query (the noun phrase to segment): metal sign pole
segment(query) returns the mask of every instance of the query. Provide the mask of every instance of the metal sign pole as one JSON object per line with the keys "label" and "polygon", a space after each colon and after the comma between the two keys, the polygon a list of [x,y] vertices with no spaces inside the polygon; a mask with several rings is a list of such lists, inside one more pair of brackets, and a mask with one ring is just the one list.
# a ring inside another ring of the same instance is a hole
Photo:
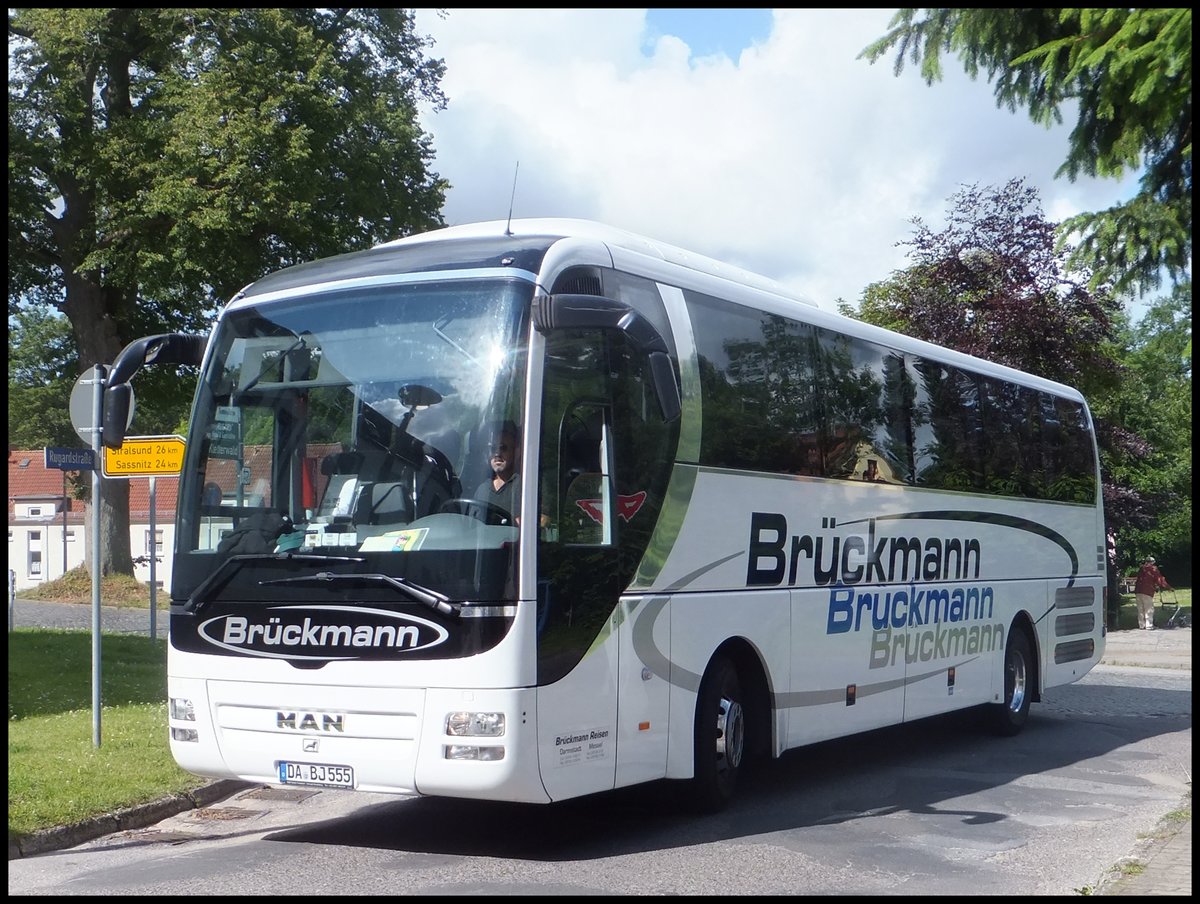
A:
{"label": "metal sign pole", "polygon": [[63,562],[63,576],[66,576],[68,569],[67,538],[68,510],[69,506],[67,494],[67,485],[66,470],[64,469],[62,473],[63,522],[62,532]]}
{"label": "metal sign pole", "polygon": [[[93,745],[98,749],[101,745],[101,587],[100,579],[102,553],[101,532],[101,468],[94,468],[92,474],[93,519],[92,532],[92,692],[93,714]],[[93,385],[93,415],[92,448],[97,460],[101,460],[103,452],[102,447],[103,391],[107,369],[105,365],[96,364]]]}
{"label": "metal sign pole", "polygon": [[156,524],[156,478],[152,474],[149,478],[149,542],[150,606],[150,635],[152,640],[156,640],[156,561],[157,557]]}

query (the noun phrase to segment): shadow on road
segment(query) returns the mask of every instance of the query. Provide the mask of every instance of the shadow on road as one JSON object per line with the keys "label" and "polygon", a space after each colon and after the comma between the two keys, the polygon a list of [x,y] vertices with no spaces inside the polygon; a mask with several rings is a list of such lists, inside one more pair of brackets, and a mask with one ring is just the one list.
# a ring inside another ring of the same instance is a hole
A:
{"label": "shadow on road", "polygon": [[[1045,806],[1045,793],[1021,777],[1086,771],[1082,765],[1137,741],[1191,728],[1191,692],[1139,687],[1074,685],[1055,689],[1051,703],[1035,706],[1028,726],[1018,737],[1002,739],[983,733],[972,713],[957,713],[794,750],[746,775],[734,804],[725,813],[699,818],[687,812],[685,784],[664,781],[545,806],[430,798],[405,798],[364,807],[347,817],[270,833],[266,840],[283,843],[332,844],[399,851],[507,858],[549,862],[601,858],[751,837],[765,833],[852,822],[900,812],[951,815],[1001,841],[1012,829],[1005,821]],[[1069,807],[1074,819],[1103,818],[1102,801],[1097,801],[1095,772],[1080,775],[1076,792],[1069,780],[1054,791],[1055,801]],[[961,798],[1004,787],[1004,811],[962,808]]]}

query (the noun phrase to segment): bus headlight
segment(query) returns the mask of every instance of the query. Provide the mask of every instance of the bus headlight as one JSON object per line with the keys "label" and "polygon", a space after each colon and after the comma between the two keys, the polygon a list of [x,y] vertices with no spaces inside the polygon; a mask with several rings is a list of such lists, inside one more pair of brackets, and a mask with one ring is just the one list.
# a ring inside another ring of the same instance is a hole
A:
{"label": "bus headlight", "polygon": [[445,733],[450,736],[463,737],[499,737],[505,735],[505,717],[503,713],[493,712],[452,712],[447,715],[445,723]]}
{"label": "bus headlight", "polygon": [[178,742],[198,742],[198,730],[189,728],[187,729],[171,727],[171,739]]}
{"label": "bus headlight", "polygon": [[170,698],[169,703],[169,714],[171,719],[185,721],[195,721],[195,714],[193,704],[191,700],[182,698]]}

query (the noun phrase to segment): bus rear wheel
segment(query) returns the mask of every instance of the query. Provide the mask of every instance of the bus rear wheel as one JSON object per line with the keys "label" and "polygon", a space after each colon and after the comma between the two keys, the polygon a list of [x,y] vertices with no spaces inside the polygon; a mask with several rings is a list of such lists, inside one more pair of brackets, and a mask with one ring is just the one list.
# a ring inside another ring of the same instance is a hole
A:
{"label": "bus rear wheel", "polygon": [[700,812],[717,812],[725,808],[732,799],[745,752],[746,729],[742,687],[736,668],[728,658],[721,656],[714,659],[701,682],[694,725],[694,775],[691,786],[692,802]]}
{"label": "bus rear wheel", "polygon": [[1004,665],[1004,702],[990,705],[991,727],[996,734],[1003,736],[1014,736],[1023,728],[1028,719],[1033,692],[1034,669],[1031,644],[1026,631],[1018,627],[1012,630],[1006,647]]}

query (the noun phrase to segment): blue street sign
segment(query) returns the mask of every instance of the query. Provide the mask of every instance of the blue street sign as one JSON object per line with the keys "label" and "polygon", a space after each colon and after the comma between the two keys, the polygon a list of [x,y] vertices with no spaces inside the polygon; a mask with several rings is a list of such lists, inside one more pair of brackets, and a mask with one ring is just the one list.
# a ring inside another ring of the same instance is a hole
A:
{"label": "blue street sign", "polygon": [[68,471],[95,470],[95,455],[93,449],[77,449],[50,447],[45,447],[45,467]]}

